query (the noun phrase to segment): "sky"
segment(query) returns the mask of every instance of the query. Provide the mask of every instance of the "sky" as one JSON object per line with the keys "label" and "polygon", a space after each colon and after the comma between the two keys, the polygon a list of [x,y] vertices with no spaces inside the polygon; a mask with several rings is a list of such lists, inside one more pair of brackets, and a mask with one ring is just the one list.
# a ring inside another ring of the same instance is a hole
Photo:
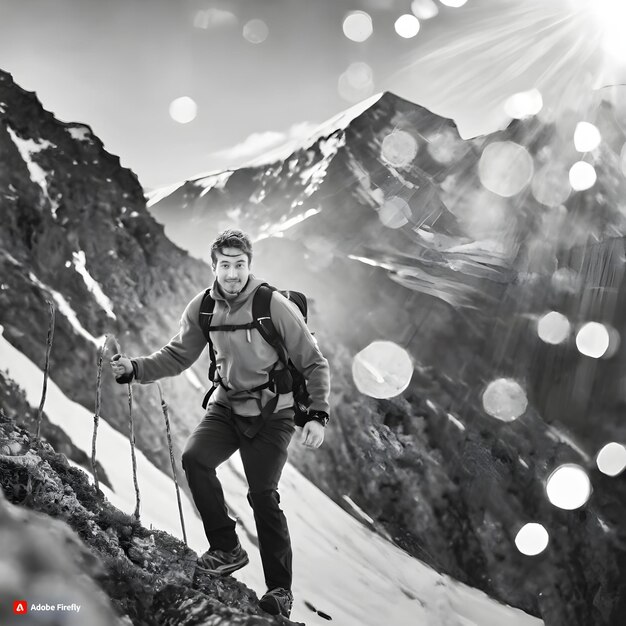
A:
{"label": "sky", "polygon": [[[520,91],[540,89],[546,111],[565,96],[587,106],[581,91],[607,81],[602,44],[609,37],[608,24],[615,23],[620,0],[359,0],[11,0],[0,0],[0,68],[11,73],[21,86],[38,94],[44,106],[63,121],[87,123],[123,165],[134,170],[144,188],[160,187],[210,171],[236,167],[264,151],[291,140],[302,140],[320,123],[374,93],[390,91],[457,121],[461,135],[468,137],[491,132],[509,121],[503,107],[507,98]],[[170,104],[180,97],[191,98],[197,107],[194,120],[182,124],[171,117]],[[394,24],[401,15],[421,16],[417,35],[401,37]],[[356,18],[356,35],[347,27],[346,17],[359,10],[371,19],[371,34],[363,41],[356,41],[365,31]]]}

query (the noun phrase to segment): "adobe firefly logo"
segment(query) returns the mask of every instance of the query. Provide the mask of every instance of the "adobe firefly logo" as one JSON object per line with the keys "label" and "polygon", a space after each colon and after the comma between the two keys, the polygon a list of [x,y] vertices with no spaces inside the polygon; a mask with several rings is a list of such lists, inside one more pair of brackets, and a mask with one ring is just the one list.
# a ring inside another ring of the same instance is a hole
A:
{"label": "adobe firefly logo", "polygon": [[25,614],[28,612],[28,605],[26,601],[24,600],[18,600],[13,602],[13,612],[18,615]]}

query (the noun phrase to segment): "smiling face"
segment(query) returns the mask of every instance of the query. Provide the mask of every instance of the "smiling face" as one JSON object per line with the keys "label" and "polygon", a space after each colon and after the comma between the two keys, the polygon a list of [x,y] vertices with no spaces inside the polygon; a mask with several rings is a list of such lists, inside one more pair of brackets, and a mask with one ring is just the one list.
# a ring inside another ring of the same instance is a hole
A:
{"label": "smiling face", "polygon": [[228,299],[235,298],[245,286],[248,280],[250,273],[250,268],[248,256],[243,251],[238,248],[230,247],[225,247],[215,253],[216,260],[213,265],[213,271],[224,296]]}

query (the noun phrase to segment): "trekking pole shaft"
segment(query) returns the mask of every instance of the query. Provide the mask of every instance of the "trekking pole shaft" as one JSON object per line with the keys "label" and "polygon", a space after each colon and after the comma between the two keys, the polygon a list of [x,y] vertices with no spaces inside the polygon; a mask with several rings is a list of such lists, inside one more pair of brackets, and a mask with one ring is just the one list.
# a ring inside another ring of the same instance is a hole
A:
{"label": "trekking pole shaft", "polygon": [[55,308],[52,301],[47,301],[50,312],[50,319],[47,336],[46,349],[42,395],[38,411],[36,430],[36,438],[39,439],[40,435],[41,424],[47,389],[47,384],[49,372],[49,360],[53,341],[55,321]]}
{"label": "trekking pole shaft", "polygon": [[185,544],[188,545],[181,500],[180,491],[177,479],[177,474],[173,450],[170,425],[169,419],[168,406],[164,399],[160,384],[156,382],[159,392],[162,410],[164,416],[170,457],[175,487],[183,537]]}
{"label": "trekking pole shaft", "polygon": [[136,499],[136,505],[134,513],[134,516],[137,521],[141,520],[139,511],[140,507],[140,495],[137,474],[137,467],[135,449],[135,443],[134,424],[132,408],[133,408],[132,388],[129,382],[128,387],[129,413],[130,431],[130,438],[131,454],[133,477]]}
{"label": "trekking pole shaft", "polygon": [[99,354],[97,375],[96,392],[96,400],[94,418],[94,425],[92,439],[92,446],[91,463],[96,491],[99,491],[99,485],[96,462],[96,448],[97,434],[99,422],[101,405],[101,393],[102,371],[102,366],[104,355],[109,337],[109,335],[106,335]]}

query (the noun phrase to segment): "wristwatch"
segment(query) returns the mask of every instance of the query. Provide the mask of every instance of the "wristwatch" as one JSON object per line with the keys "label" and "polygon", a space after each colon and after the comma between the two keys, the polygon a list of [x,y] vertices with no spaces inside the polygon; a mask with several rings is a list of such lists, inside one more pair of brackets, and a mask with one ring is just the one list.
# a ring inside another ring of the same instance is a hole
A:
{"label": "wristwatch", "polygon": [[319,422],[325,427],[329,420],[329,416],[326,412],[318,410],[308,410],[308,421],[314,420]]}

